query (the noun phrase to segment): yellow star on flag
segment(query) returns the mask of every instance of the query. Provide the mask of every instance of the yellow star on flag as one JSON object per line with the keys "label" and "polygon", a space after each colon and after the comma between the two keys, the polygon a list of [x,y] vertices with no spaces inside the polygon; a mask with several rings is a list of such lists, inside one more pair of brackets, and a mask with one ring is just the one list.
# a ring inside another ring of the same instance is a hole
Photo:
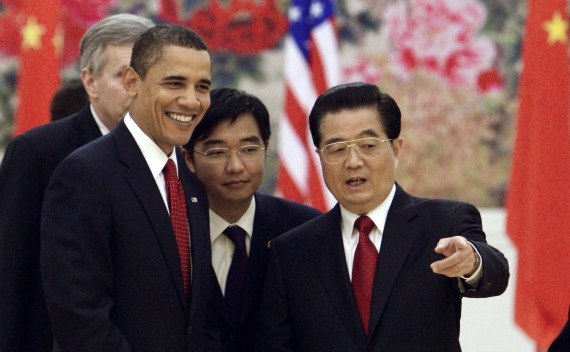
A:
{"label": "yellow star on flag", "polygon": [[22,36],[22,49],[27,49],[29,48],[37,50],[41,49],[41,37],[47,32],[45,26],[38,24],[37,19],[33,16],[29,16],[26,23],[22,28],[20,32]]}
{"label": "yellow star on flag", "polygon": [[567,41],[568,21],[563,19],[559,11],[558,11],[553,14],[552,20],[543,22],[543,28],[547,31],[548,35],[548,39],[547,40],[548,44],[552,45],[559,41],[564,45]]}
{"label": "yellow star on flag", "polygon": [[63,51],[64,45],[64,38],[63,31],[59,25],[56,30],[55,34],[52,39],[52,45],[54,46],[56,54],[61,57]]}

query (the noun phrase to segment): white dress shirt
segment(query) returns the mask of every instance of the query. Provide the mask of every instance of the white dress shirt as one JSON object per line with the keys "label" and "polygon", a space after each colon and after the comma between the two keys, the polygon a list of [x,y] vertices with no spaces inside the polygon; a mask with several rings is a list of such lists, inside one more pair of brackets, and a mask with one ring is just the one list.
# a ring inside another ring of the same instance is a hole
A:
{"label": "white dress shirt", "polygon": [[172,152],[170,156],[167,156],[161,148],[147,135],[139,127],[128,113],[124,118],[126,126],[132,135],[135,141],[142,153],[148,165],[162,197],[166,207],[170,213],[166,192],[166,185],[163,170],[169,158],[173,160],[176,166],[178,174],[178,167],[176,153]]}
{"label": "white dress shirt", "polygon": [[110,131],[103,123],[98,116],[95,111],[92,104],[90,104],[90,108],[92,115],[93,116],[98,127],[102,135],[105,135],[109,133]]}
{"label": "white dress shirt", "polygon": [[[341,229],[347,267],[350,280],[352,280],[352,272],[354,256],[359,240],[358,230],[354,228],[354,224],[360,215],[352,213],[341,205]],[[375,226],[370,233],[369,236],[372,242],[378,251],[380,251],[383,233],[389,209],[395,194],[396,189],[395,184],[386,198],[379,206],[368,213],[366,215],[374,222]]]}
{"label": "white dress shirt", "polygon": [[249,257],[256,204],[253,196],[250,205],[250,206],[238,221],[234,223],[229,223],[213,211],[209,209],[210,223],[210,231],[212,258],[212,264],[222,292],[225,294],[225,286],[235,247],[234,243],[223,233],[228,226],[238,226],[244,230],[247,234],[245,238],[247,253]]}

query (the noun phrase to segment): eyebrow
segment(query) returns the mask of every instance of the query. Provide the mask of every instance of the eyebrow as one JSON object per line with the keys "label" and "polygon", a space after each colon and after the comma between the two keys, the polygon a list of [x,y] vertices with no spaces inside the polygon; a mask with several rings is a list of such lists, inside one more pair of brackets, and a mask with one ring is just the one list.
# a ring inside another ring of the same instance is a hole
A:
{"label": "eyebrow", "polygon": [[201,79],[197,82],[201,83],[206,84],[210,86],[212,85],[210,84],[212,84],[210,79]]}
{"label": "eyebrow", "polygon": [[163,81],[186,81],[186,77],[182,76],[172,75],[168,76],[166,76],[161,79]]}
{"label": "eyebrow", "polygon": [[[357,138],[354,139],[357,139],[369,137],[379,137],[378,133],[372,129],[365,129],[359,133]],[[332,144],[330,143],[344,142],[348,140],[338,137],[332,137],[334,138],[330,138],[325,141],[325,145]]]}
{"label": "eyebrow", "polygon": [[[219,139],[208,139],[210,140],[206,140],[203,144],[205,146],[210,146],[219,144],[223,144],[227,143],[223,140]],[[257,143],[261,142],[261,139],[257,136],[253,135],[248,137],[247,137],[240,140],[240,142],[248,142]]]}

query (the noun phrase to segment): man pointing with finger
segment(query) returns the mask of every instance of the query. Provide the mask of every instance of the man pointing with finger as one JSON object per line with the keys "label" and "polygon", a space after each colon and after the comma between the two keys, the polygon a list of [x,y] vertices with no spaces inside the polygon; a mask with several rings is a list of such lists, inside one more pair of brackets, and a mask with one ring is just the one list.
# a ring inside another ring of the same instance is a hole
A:
{"label": "man pointing with finger", "polygon": [[418,198],[407,193],[395,181],[395,174],[403,144],[400,134],[401,113],[395,101],[372,84],[352,83],[331,88],[317,99],[309,117],[310,130],[320,161],[326,185],[339,203],[330,211],[273,240],[271,244],[271,258],[264,289],[258,347],[259,351],[321,351],[460,352],[459,338],[462,297],[487,297],[499,295],[506,290],[509,276],[508,263],[500,252],[486,243],[479,212],[470,204],[455,201]]}

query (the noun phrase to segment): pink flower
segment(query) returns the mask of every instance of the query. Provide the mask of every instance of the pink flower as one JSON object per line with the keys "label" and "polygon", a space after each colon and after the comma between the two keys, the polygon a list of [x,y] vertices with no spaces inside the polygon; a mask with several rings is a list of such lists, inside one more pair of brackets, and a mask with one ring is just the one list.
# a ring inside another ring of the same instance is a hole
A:
{"label": "pink flower", "polygon": [[388,6],[383,15],[383,36],[388,39],[394,51],[391,57],[391,68],[399,77],[406,78],[411,70],[419,68],[424,69],[436,74],[451,84],[475,86],[480,72],[490,67],[496,55],[495,46],[489,39],[478,35],[487,15],[486,10],[480,0],[411,0],[408,8],[402,1]]}
{"label": "pink flower", "polygon": [[380,79],[380,73],[377,67],[371,63],[371,61],[367,59],[362,59],[352,65],[348,65],[343,68],[343,82],[347,83],[352,82],[358,82],[371,83],[376,84]]}

